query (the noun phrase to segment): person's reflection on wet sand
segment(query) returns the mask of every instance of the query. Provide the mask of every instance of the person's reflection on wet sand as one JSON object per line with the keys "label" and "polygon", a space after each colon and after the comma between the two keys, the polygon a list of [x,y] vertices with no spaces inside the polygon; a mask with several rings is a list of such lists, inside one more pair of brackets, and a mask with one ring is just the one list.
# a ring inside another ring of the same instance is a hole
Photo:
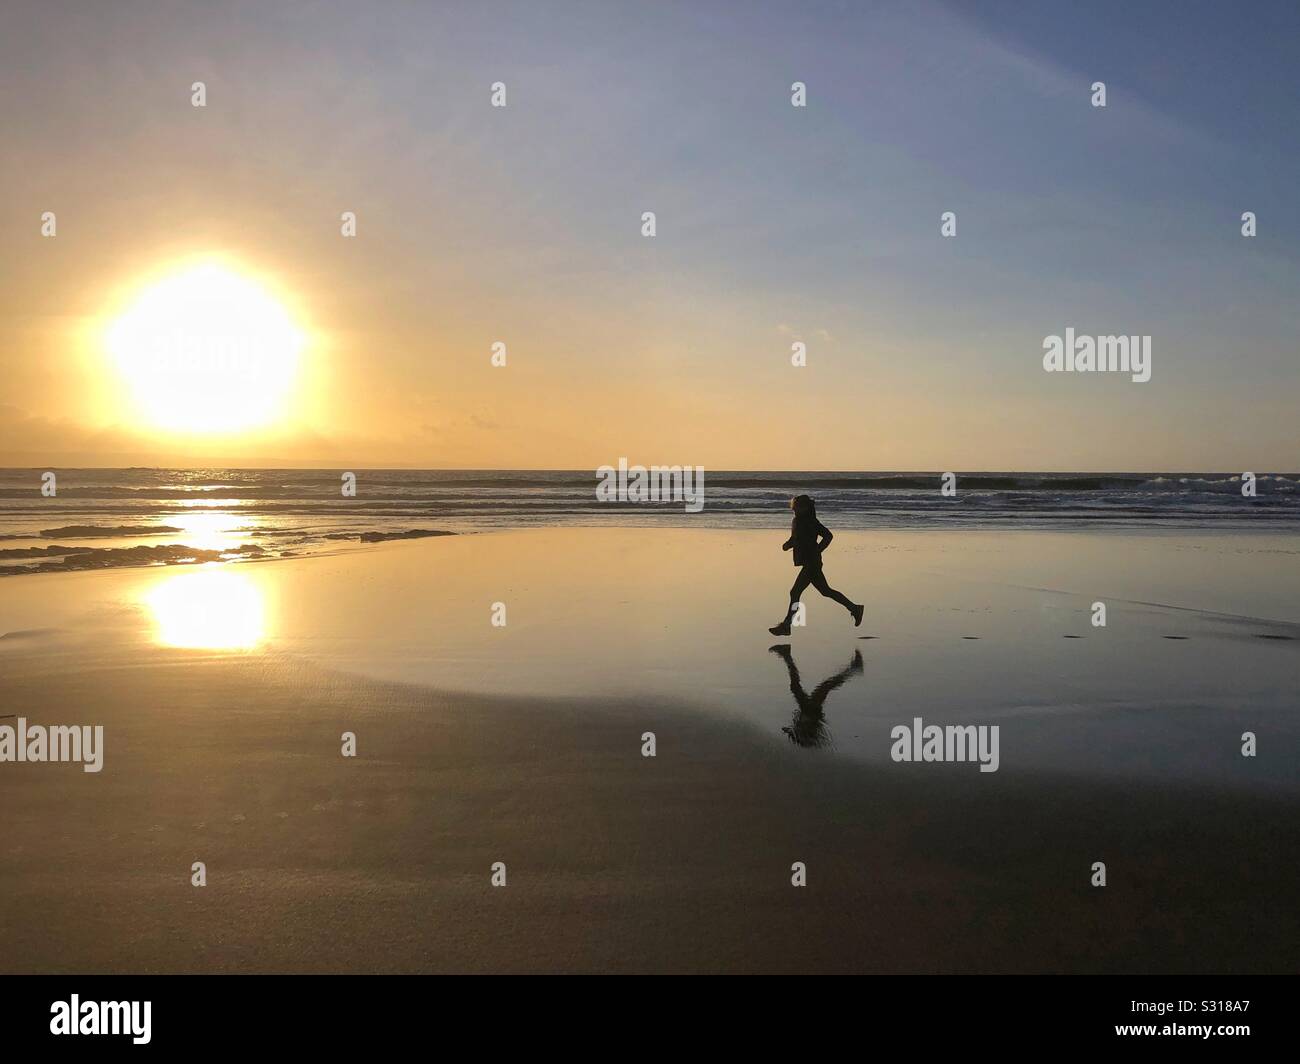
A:
{"label": "person's reflection on wet sand", "polygon": [[851,661],[843,670],[823,681],[810,695],[804,691],[799,673],[792,656],[789,643],[770,646],[770,651],[783,659],[788,669],[791,692],[795,699],[798,708],[789,726],[782,727],[782,731],[797,745],[807,747],[820,747],[830,744],[830,735],[826,727],[823,705],[830,692],[840,687],[854,674],[860,674],[865,670],[860,650],[856,650]]}

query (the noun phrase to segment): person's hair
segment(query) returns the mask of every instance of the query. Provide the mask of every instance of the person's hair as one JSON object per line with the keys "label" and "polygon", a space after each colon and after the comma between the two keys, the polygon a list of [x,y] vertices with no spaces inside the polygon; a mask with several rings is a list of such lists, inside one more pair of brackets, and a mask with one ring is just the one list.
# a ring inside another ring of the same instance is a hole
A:
{"label": "person's hair", "polygon": [[795,513],[796,517],[805,516],[816,520],[816,512],[814,500],[809,496],[805,494],[790,498],[789,507]]}

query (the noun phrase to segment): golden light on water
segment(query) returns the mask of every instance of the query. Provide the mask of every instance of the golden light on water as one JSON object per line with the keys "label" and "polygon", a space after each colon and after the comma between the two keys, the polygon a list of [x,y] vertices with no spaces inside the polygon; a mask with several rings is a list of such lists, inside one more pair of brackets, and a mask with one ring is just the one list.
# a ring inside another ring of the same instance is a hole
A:
{"label": "golden light on water", "polygon": [[181,269],[145,287],[108,326],[104,343],[140,418],[153,427],[183,434],[227,433],[272,424],[284,414],[296,380],[305,337],[280,301],[258,281],[221,263],[205,262]]}
{"label": "golden light on water", "polygon": [[154,641],[164,646],[189,649],[252,650],[266,639],[266,606],[262,589],[253,577],[231,565],[206,565],[170,573],[146,591],[143,600],[154,621]]}
{"label": "golden light on water", "polygon": [[221,511],[204,510],[193,512],[174,511],[167,514],[162,523],[171,527],[180,528],[181,532],[162,534],[166,537],[202,550],[233,550],[246,540],[236,529],[248,526],[248,517]]}

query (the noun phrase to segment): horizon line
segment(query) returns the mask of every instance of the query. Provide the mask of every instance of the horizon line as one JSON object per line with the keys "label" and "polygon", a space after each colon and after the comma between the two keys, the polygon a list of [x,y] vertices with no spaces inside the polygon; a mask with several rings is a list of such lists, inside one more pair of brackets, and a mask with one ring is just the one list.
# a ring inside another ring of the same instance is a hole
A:
{"label": "horizon line", "polygon": [[[947,471],[958,475],[989,474],[1037,474],[1090,476],[1159,474],[1166,475],[1210,474],[1215,475],[1231,475],[1258,471],[1237,469],[1111,469],[1042,468],[1006,469],[947,469],[899,468],[881,469],[859,468],[753,468],[700,466],[705,472],[755,474],[786,473],[790,474],[941,475]],[[256,472],[275,471],[313,471],[345,468],[345,463],[330,463],[321,461],[306,465],[282,463],[251,465],[216,462],[198,462],[186,465],[158,464],[89,464],[0,465],[0,471],[24,471],[48,469],[191,471],[207,469]],[[348,469],[371,472],[382,471],[514,473],[586,473],[589,467],[439,466],[403,464],[353,465]],[[1300,471],[1264,469],[1264,474],[1300,476]],[[651,462],[635,464],[664,467],[672,463]],[[592,473],[602,467],[590,467]]]}

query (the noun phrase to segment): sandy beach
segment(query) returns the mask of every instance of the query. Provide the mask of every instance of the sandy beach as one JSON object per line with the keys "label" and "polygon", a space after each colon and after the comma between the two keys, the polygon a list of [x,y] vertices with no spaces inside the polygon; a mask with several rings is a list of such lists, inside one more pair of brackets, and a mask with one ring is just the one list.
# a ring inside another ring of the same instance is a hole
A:
{"label": "sandy beach", "polygon": [[[7,825],[0,847],[0,965],[6,972],[825,971],[1294,971],[1300,823],[1294,695],[1300,668],[1293,545],[1268,535],[843,533],[827,572],[869,603],[861,631],[819,601],[786,644],[804,690],[845,672],[818,721],[801,723],[790,670],[768,635],[791,572],[772,560],[772,533],[633,529],[569,529],[447,537],[270,563],[13,577],[0,584],[0,700],[32,723],[103,725],[104,765],[97,774],[73,764],[4,764],[0,780]],[[915,719],[1001,726],[1000,767],[891,761],[889,729]],[[1089,624],[1093,600],[1110,605],[1105,629]],[[1244,730],[1258,734],[1257,757],[1240,756]],[[1106,862],[1107,886],[1089,885],[1095,861]],[[357,757],[340,755],[342,733],[356,734]],[[194,861],[206,864],[207,886],[190,884]],[[493,863],[506,864],[506,886],[490,885]],[[793,863],[806,866],[807,887],[791,886]],[[656,734],[656,757],[642,757],[643,733]],[[505,627],[491,625],[493,604],[507,606]]]}

